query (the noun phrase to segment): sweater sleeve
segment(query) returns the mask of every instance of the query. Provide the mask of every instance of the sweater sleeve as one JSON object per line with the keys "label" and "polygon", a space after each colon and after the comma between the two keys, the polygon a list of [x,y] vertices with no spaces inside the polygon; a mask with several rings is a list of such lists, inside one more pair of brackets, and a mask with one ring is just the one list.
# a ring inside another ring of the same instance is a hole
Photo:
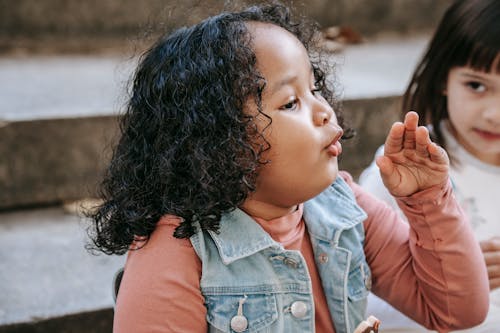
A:
{"label": "sweater sleeve", "polygon": [[113,332],[120,333],[201,332],[206,333],[207,329],[206,318],[206,310],[203,297],[200,290],[201,263],[188,239],[178,239],[173,236],[173,232],[179,223],[178,218],[166,216],[159,223],[147,243],[141,249],[129,251],[115,309]]}
{"label": "sweater sleeve", "polygon": [[488,311],[489,291],[487,273],[479,246],[475,239],[469,224],[453,195],[450,182],[416,193],[409,197],[397,198],[398,204],[410,223],[405,223],[391,207],[366,192],[350,180],[350,184],[355,194],[358,203],[366,212],[369,218],[364,222],[365,230],[365,254],[372,271],[373,283],[372,291],[411,318],[428,328],[444,332],[454,329],[462,329],[474,326],[483,321]]}

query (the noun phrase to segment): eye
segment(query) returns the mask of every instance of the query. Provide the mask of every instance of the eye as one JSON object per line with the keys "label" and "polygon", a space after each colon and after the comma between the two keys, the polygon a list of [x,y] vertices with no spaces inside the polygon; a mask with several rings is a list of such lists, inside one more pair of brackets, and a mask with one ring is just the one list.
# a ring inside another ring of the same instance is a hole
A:
{"label": "eye", "polygon": [[470,81],[465,83],[467,87],[475,92],[484,92],[486,89],[485,85],[477,81]]}
{"label": "eye", "polygon": [[294,110],[296,108],[298,100],[294,98],[294,99],[287,103],[283,105],[278,109],[282,110]]}

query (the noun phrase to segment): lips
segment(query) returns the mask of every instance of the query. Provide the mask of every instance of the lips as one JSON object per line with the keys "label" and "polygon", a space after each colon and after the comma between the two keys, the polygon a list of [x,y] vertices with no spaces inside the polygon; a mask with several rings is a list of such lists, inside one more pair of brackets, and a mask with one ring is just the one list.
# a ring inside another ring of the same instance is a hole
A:
{"label": "lips", "polygon": [[500,133],[496,133],[484,130],[478,129],[474,129],[474,132],[482,138],[486,140],[500,140]]}
{"label": "lips", "polygon": [[336,141],[327,147],[327,151],[333,156],[339,156],[342,152],[342,147],[339,141]]}
{"label": "lips", "polygon": [[339,141],[343,134],[343,130],[339,127],[340,128],[336,129],[337,133],[336,134],[331,141],[327,144],[325,148],[330,155],[334,156],[339,156],[342,152],[342,147],[340,142]]}

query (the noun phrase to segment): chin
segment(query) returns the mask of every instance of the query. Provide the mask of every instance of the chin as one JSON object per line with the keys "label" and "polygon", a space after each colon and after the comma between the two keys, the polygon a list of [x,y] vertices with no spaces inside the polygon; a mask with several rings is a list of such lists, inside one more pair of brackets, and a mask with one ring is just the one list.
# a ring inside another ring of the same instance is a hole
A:
{"label": "chin", "polygon": [[324,183],[321,184],[323,185],[321,190],[318,194],[325,190],[327,188],[333,183],[334,183],[339,173],[337,168],[336,170],[331,170],[325,178]]}
{"label": "chin", "polygon": [[337,163],[335,163],[335,166],[331,168],[329,172],[330,180],[329,184],[333,183],[336,179],[339,173],[339,171]]}

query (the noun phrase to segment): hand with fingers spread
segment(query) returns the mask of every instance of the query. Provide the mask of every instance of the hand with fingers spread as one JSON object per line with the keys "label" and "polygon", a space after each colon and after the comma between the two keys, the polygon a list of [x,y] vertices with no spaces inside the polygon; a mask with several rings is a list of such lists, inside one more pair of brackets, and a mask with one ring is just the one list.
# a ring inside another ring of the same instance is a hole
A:
{"label": "hand with fingers spread", "polygon": [[488,276],[489,280],[490,290],[493,290],[500,287],[500,236],[496,236],[482,241],[481,240],[480,245],[485,261],[487,268]]}
{"label": "hand with fingers spread", "polygon": [[380,170],[382,179],[389,192],[394,196],[408,196],[436,185],[442,184],[448,178],[449,160],[445,150],[431,141],[427,128],[423,126],[418,126],[418,114],[412,111],[406,114],[403,124],[400,122],[393,124],[385,142],[385,148],[384,155],[377,158],[376,162]]}

